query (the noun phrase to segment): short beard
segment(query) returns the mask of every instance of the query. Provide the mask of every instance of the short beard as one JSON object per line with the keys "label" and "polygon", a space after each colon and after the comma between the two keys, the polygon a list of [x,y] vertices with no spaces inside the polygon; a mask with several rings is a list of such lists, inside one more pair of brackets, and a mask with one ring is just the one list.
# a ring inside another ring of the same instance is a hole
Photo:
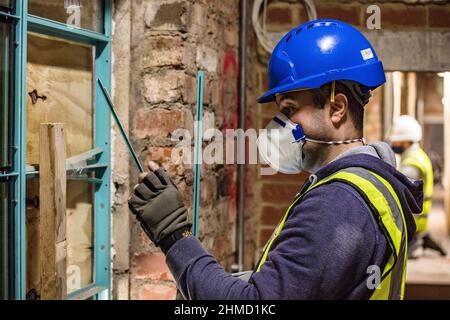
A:
{"label": "short beard", "polygon": [[[303,170],[308,172],[313,173],[320,169],[323,163],[328,157],[329,151],[330,153],[331,146],[326,144],[320,144],[312,142],[306,141],[302,148],[302,158],[303,156],[302,166]],[[318,114],[315,118],[315,123],[319,124],[314,127],[318,128],[322,128],[320,131],[310,135],[305,132],[306,137],[317,140],[326,141],[331,141],[334,139],[326,132],[328,132],[325,125],[322,126],[323,120]],[[307,150],[305,152],[305,146],[307,146]]]}
{"label": "short beard", "polygon": [[[327,151],[330,147],[330,145],[321,144],[317,144],[313,142],[306,141],[302,148],[303,148],[302,157],[302,169],[307,172],[314,173],[319,170],[322,166],[322,164],[327,157],[328,152]],[[305,144],[309,144],[308,151],[304,151]]]}

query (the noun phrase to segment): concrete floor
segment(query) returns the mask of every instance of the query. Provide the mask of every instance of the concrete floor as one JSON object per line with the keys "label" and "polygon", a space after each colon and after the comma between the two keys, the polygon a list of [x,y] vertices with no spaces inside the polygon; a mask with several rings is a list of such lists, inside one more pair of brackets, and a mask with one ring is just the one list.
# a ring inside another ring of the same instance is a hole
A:
{"label": "concrete floor", "polygon": [[[450,299],[450,254],[446,257],[442,257],[436,252],[426,249],[418,259],[412,259],[408,261],[406,281],[406,286],[405,299]],[[433,203],[430,214],[429,221],[429,225],[431,233],[434,239],[443,246],[448,253],[450,253],[450,236],[446,229],[446,219],[442,203]]]}

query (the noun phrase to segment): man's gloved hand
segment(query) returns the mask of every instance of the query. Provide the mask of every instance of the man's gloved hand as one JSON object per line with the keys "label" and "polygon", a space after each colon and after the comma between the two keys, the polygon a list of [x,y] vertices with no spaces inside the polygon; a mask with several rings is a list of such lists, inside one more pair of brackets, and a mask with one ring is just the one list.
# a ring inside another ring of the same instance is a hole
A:
{"label": "man's gloved hand", "polygon": [[154,172],[149,172],[134,189],[134,193],[130,198],[128,202],[130,210],[135,216],[150,239],[166,253],[175,242],[185,234],[191,230],[192,224],[187,221],[187,210],[183,202],[182,196],[173,183],[165,170],[150,163],[150,167],[154,169]]}

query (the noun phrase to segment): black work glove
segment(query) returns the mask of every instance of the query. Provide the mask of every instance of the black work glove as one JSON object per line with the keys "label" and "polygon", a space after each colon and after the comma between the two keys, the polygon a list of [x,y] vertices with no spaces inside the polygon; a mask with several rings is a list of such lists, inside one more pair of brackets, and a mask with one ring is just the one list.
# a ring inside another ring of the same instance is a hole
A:
{"label": "black work glove", "polygon": [[191,230],[192,224],[187,221],[187,210],[183,202],[182,196],[173,183],[164,169],[160,168],[153,172],[149,172],[143,179],[141,183],[134,188],[134,193],[130,198],[128,202],[130,210],[134,214],[144,230],[151,240],[156,246],[160,246],[165,254],[174,243],[184,235]]}

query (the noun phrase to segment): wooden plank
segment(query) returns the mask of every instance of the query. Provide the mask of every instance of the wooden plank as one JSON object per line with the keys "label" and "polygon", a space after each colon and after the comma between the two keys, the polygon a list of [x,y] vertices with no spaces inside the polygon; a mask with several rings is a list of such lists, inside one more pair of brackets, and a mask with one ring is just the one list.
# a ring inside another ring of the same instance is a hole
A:
{"label": "wooden plank", "polygon": [[66,236],[67,246],[67,284],[68,294],[73,292],[93,283],[93,255],[94,251],[93,220],[93,209],[94,185],[81,181],[75,181],[69,180],[67,183],[67,232]]}
{"label": "wooden plank", "polygon": [[26,265],[27,299],[36,300],[40,295],[40,280],[39,263],[40,259],[39,254],[39,178],[33,178],[31,179],[27,179],[26,190]]}
{"label": "wooden plank", "polygon": [[409,284],[422,284],[445,285],[450,286],[450,260],[446,258],[439,257],[433,256],[427,256],[417,259],[409,260],[407,268],[406,283]]}
{"label": "wooden plank", "polygon": [[412,116],[417,119],[417,112],[416,108],[417,104],[417,74],[413,72],[410,72],[406,74],[407,100],[407,114]]}
{"label": "wooden plank", "polygon": [[40,125],[40,155],[39,159],[40,167],[40,228],[39,244],[40,258],[40,294],[42,300],[55,299],[64,299],[67,293],[66,284],[66,133],[64,124],[56,123],[49,123]]}

